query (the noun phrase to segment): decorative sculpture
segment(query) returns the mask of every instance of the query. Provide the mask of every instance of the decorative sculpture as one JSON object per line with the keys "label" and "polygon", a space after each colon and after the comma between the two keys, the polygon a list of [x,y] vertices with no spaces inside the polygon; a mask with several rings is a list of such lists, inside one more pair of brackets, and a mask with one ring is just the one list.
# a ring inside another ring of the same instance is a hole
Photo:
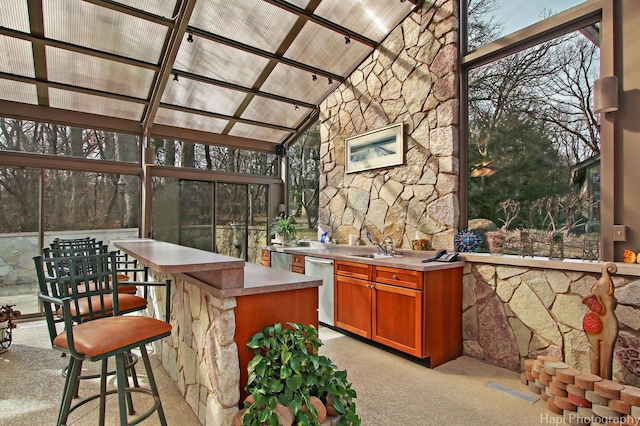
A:
{"label": "decorative sculpture", "polygon": [[581,300],[589,309],[583,319],[583,327],[590,345],[590,357],[591,373],[608,380],[612,379],[612,367],[613,353],[618,334],[618,322],[614,312],[616,301],[614,294],[614,286],[610,274],[617,273],[617,267],[614,263],[608,262],[603,265],[601,278],[592,287],[589,295]]}

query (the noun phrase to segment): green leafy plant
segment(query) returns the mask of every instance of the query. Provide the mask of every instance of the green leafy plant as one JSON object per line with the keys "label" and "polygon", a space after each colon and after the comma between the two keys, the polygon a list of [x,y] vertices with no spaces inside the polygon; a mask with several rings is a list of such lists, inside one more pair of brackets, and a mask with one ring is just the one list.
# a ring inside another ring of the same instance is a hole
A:
{"label": "green leafy plant", "polygon": [[285,244],[295,240],[297,234],[297,230],[296,225],[294,219],[287,217],[276,217],[271,224],[271,233],[277,234],[281,236],[283,244]]}
{"label": "green leafy plant", "polygon": [[254,350],[255,356],[248,365],[248,382],[245,390],[253,396],[253,403],[245,402],[246,411],[242,416],[242,425],[278,425],[278,417],[274,411],[278,403],[291,409],[295,418],[295,425],[319,425],[317,411],[309,401],[312,396],[318,397],[326,406],[329,399],[337,415],[341,416],[338,422],[339,426],[353,425],[359,426],[362,420],[357,416],[355,403],[356,393],[347,379],[347,372],[338,370],[329,358],[318,354],[318,349],[322,345],[315,327],[294,323],[287,323],[288,327],[284,327],[279,323],[272,326],[266,327],[252,337],[246,345]]}

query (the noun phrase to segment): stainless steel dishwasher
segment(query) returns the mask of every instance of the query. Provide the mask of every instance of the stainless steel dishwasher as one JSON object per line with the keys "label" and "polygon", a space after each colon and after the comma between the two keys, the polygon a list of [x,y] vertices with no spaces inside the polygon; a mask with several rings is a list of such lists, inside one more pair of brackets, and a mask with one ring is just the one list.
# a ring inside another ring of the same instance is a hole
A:
{"label": "stainless steel dishwasher", "polygon": [[305,256],[305,275],[322,279],[323,283],[319,288],[319,303],[318,316],[319,322],[325,325],[334,326],[334,274],[333,259],[328,259]]}
{"label": "stainless steel dishwasher", "polygon": [[271,268],[278,269],[288,271],[292,270],[292,254],[283,253],[275,251],[271,251]]}

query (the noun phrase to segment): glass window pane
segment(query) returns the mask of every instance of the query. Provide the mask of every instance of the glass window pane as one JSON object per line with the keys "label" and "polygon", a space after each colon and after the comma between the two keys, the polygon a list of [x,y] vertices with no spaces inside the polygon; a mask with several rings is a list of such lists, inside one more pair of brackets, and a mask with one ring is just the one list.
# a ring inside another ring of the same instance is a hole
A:
{"label": "glass window pane", "polygon": [[467,0],[468,30],[468,50],[472,51],[478,47],[533,24],[543,19],[563,11],[584,2],[586,0],[542,0],[538,1],[522,0]]}
{"label": "glass window pane", "polygon": [[140,181],[139,176],[60,170],[48,170],[45,175],[45,191],[44,204],[45,220],[44,229],[48,236],[66,238],[67,231],[80,231],[88,236],[107,242],[124,234],[120,232],[112,234],[103,230],[123,230],[129,238],[138,236],[139,217]]}
{"label": "glass window pane", "polygon": [[320,160],[320,129],[319,121],[304,133],[289,147],[287,155],[289,162],[289,215],[294,218],[298,226],[298,239],[317,240],[317,227],[319,207],[319,182]]}
{"label": "glass window pane", "polygon": [[139,137],[135,135],[116,133],[90,129],[83,129],[61,125],[5,118],[0,117],[0,150],[14,151],[102,160],[110,160],[131,162],[135,163],[139,162]]}
{"label": "glass window pane", "polygon": [[32,257],[39,254],[38,223],[40,170],[21,168],[7,168],[1,167],[0,173],[0,305],[13,304],[24,314],[33,314],[39,311],[37,300],[38,286],[33,265]]}
{"label": "glass window pane", "polygon": [[227,148],[212,145],[198,144],[161,139],[153,139],[151,146],[155,147],[156,157],[155,163],[159,165],[195,168],[199,169],[250,174],[266,176],[275,176],[278,172],[278,158],[273,154],[262,152]]}
{"label": "glass window pane", "polygon": [[154,177],[152,181],[153,205],[163,207],[153,209],[152,225],[154,239],[219,253],[247,260],[253,263],[260,263],[260,248],[267,244],[267,223],[268,185],[223,183],[159,177]]}
{"label": "glass window pane", "polygon": [[468,208],[469,226],[485,231],[504,227],[508,253],[519,253],[523,245],[522,233],[527,233],[535,241],[534,254],[549,257],[553,233],[561,233],[564,243],[564,258],[581,258],[587,241],[599,239],[599,159],[600,149],[599,116],[593,112],[593,83],[599,76],[599,48],[578,31],[469,71],[468,89],[469,97],[469,161]]}

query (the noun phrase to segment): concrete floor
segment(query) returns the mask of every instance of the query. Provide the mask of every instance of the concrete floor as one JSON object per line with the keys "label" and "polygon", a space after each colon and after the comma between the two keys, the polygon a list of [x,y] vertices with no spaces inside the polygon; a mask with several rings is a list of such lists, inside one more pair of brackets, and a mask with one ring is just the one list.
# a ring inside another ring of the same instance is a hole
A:
{"label": "concrete floor", "polygon": [[[350,380],[358,394],[357,411],[366,426],[403,426],[458,425],[524,426],[562,423],[562,418],[551,414],[541,399],[532,404],[509,394],[485,386],[490,380],[535,397],[519,380],[517,373],[498,368],[467,357],[462,357],[434,369],[430,369],[326,328],[321,327],[320,336],[324,343],[320,353],[327,356],[341,369],[346,369]],[[20,322],[14,333],[14,342],[8,351],[0,355],[0,425],[23,426],[41,425],[46,426],[55,424],[63,383],[60,371],[66,364],[66,358],[61,358],[60,353],[51,349],[44,321]],[[201,425],[156,358],[152,356],[155,377],[158,382],[168,424],[182,426]],[[70,426],[97,425],[97,403],[91,402],[72,414]],[[107,408],[109,426],[118,424],[116,396],[111,396]],[[90,393],[97,383],[82,384],[81,392]],[[141,425],[158,425],[157,416],[153,415]],[[136,404],[141,411],[146,401],[138,400]]]}

